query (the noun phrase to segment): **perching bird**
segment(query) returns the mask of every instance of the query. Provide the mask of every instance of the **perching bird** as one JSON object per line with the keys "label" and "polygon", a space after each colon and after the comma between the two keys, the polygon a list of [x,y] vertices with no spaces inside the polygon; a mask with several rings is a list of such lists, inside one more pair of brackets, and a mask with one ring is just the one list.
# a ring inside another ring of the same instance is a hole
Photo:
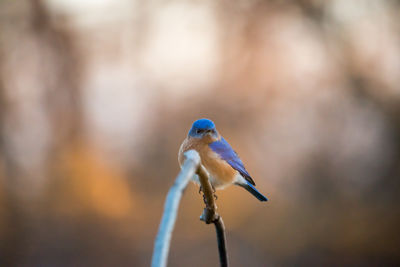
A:
{"label": "perching bird", "polygon": [[[216,189],[222,189],[229,185],[233,184],[241,186],[255,196],[259,201],[265,201],[269,200],[255,188],[255,183],[245,168],[239,157],[229,144],[217,131],[213,122],[208,119],[199,119],[193,123],[192,127],[189,132],[187,137],[183,142],[180,148],[178,159],[181,166],[184,160],[184,152],[193,149],[199,153],[201,160],[201,164],[203,165],[210,175],[210,184]],[[199,183],[198,178],[193,178],[195,182]]]}

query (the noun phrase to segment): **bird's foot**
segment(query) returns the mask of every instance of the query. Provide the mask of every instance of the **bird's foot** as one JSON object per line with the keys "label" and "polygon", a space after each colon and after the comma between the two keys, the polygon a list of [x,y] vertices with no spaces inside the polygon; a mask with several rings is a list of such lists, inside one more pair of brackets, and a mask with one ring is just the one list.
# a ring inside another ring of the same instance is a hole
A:
{"label": "bird's foot", "polygon": [[[206,199],[202,186],[200,185],[198,193],[200,194],[203,193],[203,199],[205,203],[206,201]],[[212,185],[211,184],[213,196],[215,199],[216,201],[218,198],[218,196],[216,194],[216,190],[214,186]]]}
{"label": "bird's foot", "polygon": [[212,184],[213,195],[216,201],[218,198],[218,196],[216,194],[216,190],[214,186]]}

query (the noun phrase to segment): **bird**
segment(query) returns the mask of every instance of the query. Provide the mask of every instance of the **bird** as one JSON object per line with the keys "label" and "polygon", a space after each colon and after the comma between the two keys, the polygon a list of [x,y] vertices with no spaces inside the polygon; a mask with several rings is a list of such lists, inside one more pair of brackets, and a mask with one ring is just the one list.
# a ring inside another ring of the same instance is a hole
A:
{"label": "bird", "polygon": [[[217,189],[222,189],[233,184],[244,188],[259,200],[264,201],[269,200],[255,188],[255,183],[236,152],[232,148],[228,142],[221,136],[217,130],[213,121],[209,119],[203,118],[195,121],[190,129],[186,138],[181,144],[178,155],[178,160],[181,167],[184,162],[184,153],[191,149],[196,150],[199,154],[201,159],[201,163],[209,173],[210,178],[210,182],[214,190]],[[199,184],[198,176],[196,174],[192,179],[195,183]]]}

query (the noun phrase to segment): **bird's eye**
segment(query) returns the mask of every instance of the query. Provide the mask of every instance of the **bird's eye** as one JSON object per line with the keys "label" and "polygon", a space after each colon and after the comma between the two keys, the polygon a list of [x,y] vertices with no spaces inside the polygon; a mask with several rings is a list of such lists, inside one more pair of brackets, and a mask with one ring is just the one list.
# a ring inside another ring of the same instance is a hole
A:
{"label": "bird's eye", "polygon": [[196,132],[198,134],[202,133],[204,131],[200,129],[197,129]]}

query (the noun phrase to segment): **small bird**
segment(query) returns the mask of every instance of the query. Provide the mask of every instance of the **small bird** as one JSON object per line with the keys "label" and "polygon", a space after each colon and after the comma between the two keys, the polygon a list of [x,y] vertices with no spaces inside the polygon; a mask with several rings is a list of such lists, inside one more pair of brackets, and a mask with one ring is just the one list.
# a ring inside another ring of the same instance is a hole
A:
{"label": "small bird", "polygon": [[[194,122],[189,132],[187,137],[183,142],[180,148],[178,156],[179,163],[182,167],[184,160],[184,152],[193,149],[199,153],[202,165],[203,165],[210,175],[210,182],[214,189],[222,189],[229,185],[234,184],[242,187],[248,191],[260,201],[265,201],[269,200],[255,188],[255,183],[245,168],[241,160],[235,151],[231,147],[227,141],[220,135],[216,129],[215,125],[210,119],[199,119]],[[197,175],[192,179],[196,182],[199,183]]]}

